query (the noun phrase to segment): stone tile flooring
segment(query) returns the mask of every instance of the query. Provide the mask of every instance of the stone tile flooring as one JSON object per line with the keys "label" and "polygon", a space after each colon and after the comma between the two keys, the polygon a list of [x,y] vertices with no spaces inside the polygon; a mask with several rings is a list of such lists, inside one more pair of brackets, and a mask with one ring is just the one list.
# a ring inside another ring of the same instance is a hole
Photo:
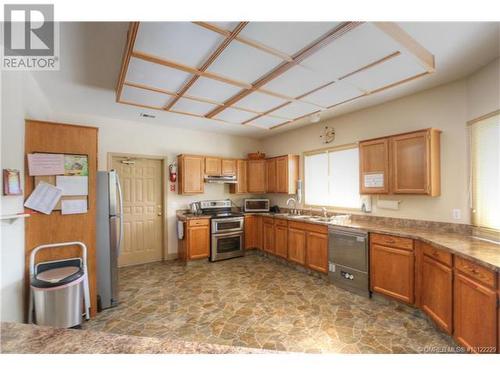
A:
{"label": "stone tile flooring", "polygon": [[444,334],[437,331],[419,311],[398,303],[364,298],[335,287],[325,280],[302,272],[257,254],[250,254],[245,257],[215,263],[199,262],[186,266],[177,261],[134,266],[120,270],[120,295],[121,303],[118,307],[102,312],[94,319],[84,325],[85,329],[132,335],[162,338],[174,338],[189,341],[301,352],[380,353],[410,353],[423,352],[432,348],[446,348],[455,346],[453,341]]}

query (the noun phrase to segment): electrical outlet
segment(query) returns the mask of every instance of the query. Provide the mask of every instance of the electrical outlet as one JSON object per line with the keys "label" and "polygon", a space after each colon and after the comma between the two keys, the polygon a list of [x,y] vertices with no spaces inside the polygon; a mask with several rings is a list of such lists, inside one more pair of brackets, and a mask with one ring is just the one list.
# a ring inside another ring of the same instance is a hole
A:
{"label": "electrical outlet", "polygon": [[452,208],[452,216],[454,220],[460,220],[461,218],[461,209],[454,208],[453,210]]}

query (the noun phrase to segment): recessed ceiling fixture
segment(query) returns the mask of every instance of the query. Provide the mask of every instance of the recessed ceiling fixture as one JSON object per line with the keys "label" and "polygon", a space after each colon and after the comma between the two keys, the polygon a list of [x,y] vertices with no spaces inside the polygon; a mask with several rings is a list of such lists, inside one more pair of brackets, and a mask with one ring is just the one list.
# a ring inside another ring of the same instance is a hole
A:
{"label": "recessed ceiling fixture", "polygon": [[140,113],[140,117],[149,118],[153,119],[157,117],[154,115],[142,112]]}

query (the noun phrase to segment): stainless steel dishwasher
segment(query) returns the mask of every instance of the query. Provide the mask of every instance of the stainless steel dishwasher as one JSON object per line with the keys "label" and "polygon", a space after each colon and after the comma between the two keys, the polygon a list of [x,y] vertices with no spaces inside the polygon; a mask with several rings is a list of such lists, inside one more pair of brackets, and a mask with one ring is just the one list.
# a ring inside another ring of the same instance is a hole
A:
{"label": "stainless steel dishwasher", "polygon": [[329,279],[336,285],[355,293],[370,297],[369,284],[368,242],[368,236],[367,232],[350,228],[330,227],[329,230]]}

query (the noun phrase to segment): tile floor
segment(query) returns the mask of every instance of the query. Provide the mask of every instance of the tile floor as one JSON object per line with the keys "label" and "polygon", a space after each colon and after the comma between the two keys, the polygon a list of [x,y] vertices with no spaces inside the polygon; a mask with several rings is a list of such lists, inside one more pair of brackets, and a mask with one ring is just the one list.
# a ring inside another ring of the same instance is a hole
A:
{"label": "tile floor", "polygon": [[215,263],[199,262],[186,266],[177,261],[134,266],[120,270],[121,303],[118,307],[102,312],[94,319],[84,325],[85,329],[140,336],[173,338],[191,341],[301,352],[380,353],[413,353],[453,349],[454,342],[444,334],[437,331],[419,311],[398,303],[364,298],[335,287],[323,279],[307,274],[263,256],[253,253],[245,257]]}

